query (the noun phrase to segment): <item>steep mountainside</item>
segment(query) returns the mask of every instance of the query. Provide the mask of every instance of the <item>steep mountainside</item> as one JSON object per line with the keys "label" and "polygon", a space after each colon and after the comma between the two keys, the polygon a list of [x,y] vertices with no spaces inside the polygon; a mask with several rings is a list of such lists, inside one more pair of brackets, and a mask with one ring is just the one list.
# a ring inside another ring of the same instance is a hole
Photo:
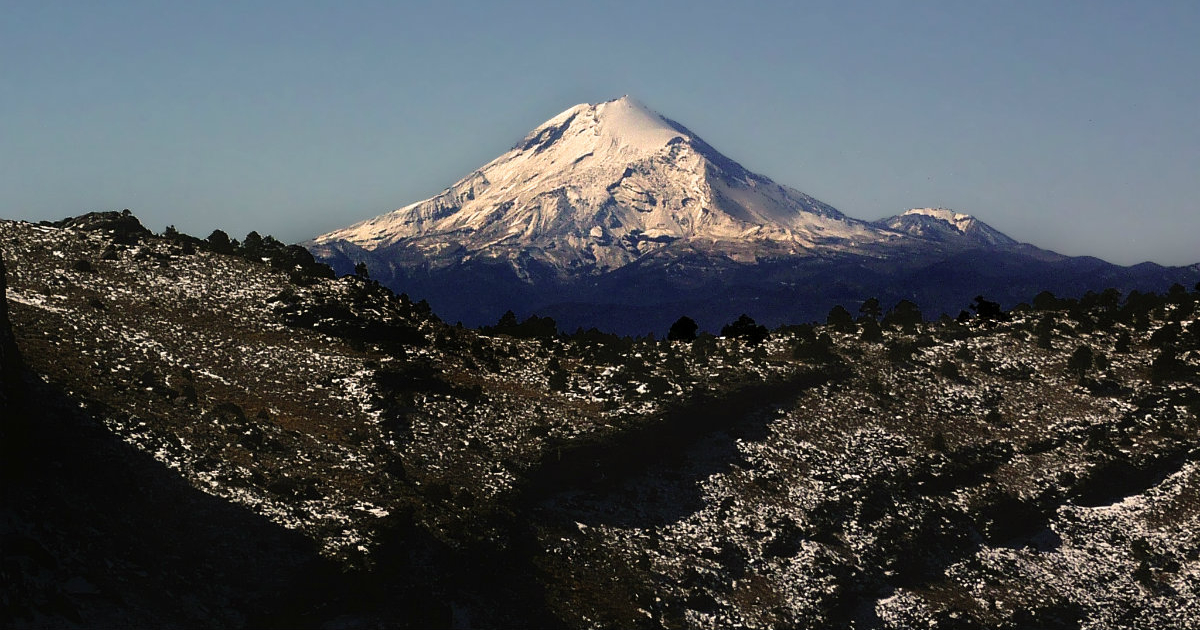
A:
{"label": "steep mountainside", "polygon": [[361,261],[386,286],[429,300],[440,316],[474,325],[494,322],[504,312],[551,314],[568,329],[593,326],[630,333],[661,332],[680,314],[690,314],[709,331],[745,311],[770,324],[813,320],[840,301],[916,299],[930,314],[956,313],[982,290],[1007,303],[1044,289],[1075,295],[1111,287],[1160,291],[1176,281],[1189,285],[1200,279],[1200,269],[1124,268],[1104,263],[1080,273],[1077,261],[1015,241],[971,216],[942,209],[918,209],[873,223],[856,220],[815,199],[746,170],[683,127],[626,97],[605,103],[576,105],[538,127],[509,151],[432,198],[318,237],[307,245],[318,258],[347,274]]}
{"label": "steep mountainside", "polygon": [[572,107],[535,129],[512,150],[464,178],[438,196],[314,239],[315,244],[336,247],[342,240],[366,250],[422,259],[433,269],[480,259],[508,262],[520,276],[530,264],[541,263],[563,277],[612,271],[650,252],[681,241],[695,248],[717,252],[754,251],[757,255],[794,254],[820,246],[852,249],[890,238],[888,234],[862,222],[846,218],[830,206],[750,172],[719,153],[682,126],[651,111],[627,96],[610,102]]}
{"label": "steep mountainside", "polygon": [[1039,296],[1036,308],[933,323],[899,316],[763,331],[744,321],[725,337],[672,342],[599,334],[556,336],[537,320],[482,331],[446,325],[427,310],[363,278],[324,279],[261,263],[256,252],[219,253],[182,237],[158,238],[116,213],[47,225],[0,221],[0,254],[9,265],[11,324],[30,371],[23,459],[7,459],[0,516],[0,621],[7,627],[130,626],[716,628],[1183,628],[1200,626],[1200,448],[1200,293],[1180,286],[1161,296],[1107,292],[1076,301]]}

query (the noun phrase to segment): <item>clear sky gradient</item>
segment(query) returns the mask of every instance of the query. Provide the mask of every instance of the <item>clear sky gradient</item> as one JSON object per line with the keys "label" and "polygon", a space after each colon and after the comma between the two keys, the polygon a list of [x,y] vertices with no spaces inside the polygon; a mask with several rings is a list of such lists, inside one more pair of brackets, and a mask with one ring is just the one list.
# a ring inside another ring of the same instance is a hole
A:
{"label": "clear sky gradient", "polygon": [[1200,262],[1200,2],[688,2],[590,3],[240,2],[47,2],[0,2],[0,217],[42,220],[97,210],[131,208],[155,231],[169,224],[201,236],[219,227],[238,237],[253,229],[292,242],[429,197],[506,150],[533,127],[575,103],[607,100],[627,93],[688,127],[743,166],[826,201],[853,217],[874,220],[912,207],[943,206],[971,214],[1022,241],[1074,255],[1089,254],[1127,265],[1146,260],[1175,265]]}

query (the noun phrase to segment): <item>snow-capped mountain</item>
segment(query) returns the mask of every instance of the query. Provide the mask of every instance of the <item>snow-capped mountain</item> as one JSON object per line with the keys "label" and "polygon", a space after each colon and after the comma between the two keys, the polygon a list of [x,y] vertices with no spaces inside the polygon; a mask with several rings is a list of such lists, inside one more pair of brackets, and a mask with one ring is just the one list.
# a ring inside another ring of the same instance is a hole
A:
{"label": "snow-capped mountain", "polygon": [[945,243],[968,243],[979,246],[1002,248],[1016,246],[1018,242],[970,215],[943,208],[917,208],[909,210],[902,214],[877,221],[876,225],[910,235]]}
{"label": "snow-capped mountain", "polygon": [[868,223],[849,218],[827,204],[751,172],[721,154],[683,126],[656,113],[628,96],[609,102],[573,106],[532,131],[511,150],[434,197],[316,238],[315,244],[336,247],[345,242],[369,251],[400,249],[419,254],[436,267],[482,258],[506,260],[519,269],[535,260],[566,274],[607,272],[674,243],[705,251],[796,255],[826,247],[853,250],[896,237]]}
{"label": "snow-capped mountain", "polygon": [[441,317],[471,325],[493,323],[506,310],[553,317],[569,331],[579,326],[630,332],[664,331],[680,314],[688,314],[712,331],[744,311],[770,325],[822,318],[834,304],[853,305],[873,296],[883,301],[914,300],[929,314],[957,313],[981,292],[1010,306],[1047,289],[1065,295],[1109,288],[1159,290],[1197,276],[1197,271],[1149,266],[1123,268],[1092,258],[1072,258],[1020,243],[971,216],[942,208],[918,208],[874,223],[855,219],[808,195],[746,170],[685,128],[627,96],[610,102],[576,105],[537,127],[507,152],[433,197],[318,237],[306,244],[317,258],[344,274],[365,262],[373,279],[418,298],[426,298]]}

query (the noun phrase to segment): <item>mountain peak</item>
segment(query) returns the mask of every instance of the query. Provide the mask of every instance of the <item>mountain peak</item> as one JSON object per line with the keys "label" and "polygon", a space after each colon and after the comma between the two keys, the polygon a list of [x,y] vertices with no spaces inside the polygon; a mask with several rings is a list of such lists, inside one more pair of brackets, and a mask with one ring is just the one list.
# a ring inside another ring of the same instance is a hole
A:
{"label": "mountain peak", "polygon": [[972,215],[956,212],[946,208],[934,207],[932,208],[915,208],[907,210],[900,216],[920,216],[929,217],[944,222],[948,224],[961,233],[966,233],[966,231],[976,220]]}
{"label": "mountain peak", "polygon": [[912,235],[943,242],[954,242],[972,245],[980,245],[1005,247],[1017,245],[1018,242],[979,220],[971,215],[940,207],[910,209],[901,214],[876,222],[877,225]]}
{"label": "mountain peak", "polygon": [[583,103],[567,109],[536,128],[515,147],[519,150],[541,152],[546,150],[552,145],[562,142],[584,145],[594,145],[631,152],[642,153],[652,152],[664,147],[673,140],[688,134],[683,133],[666,119],[627,94],[620,98],[595,104]]}
{"label": "mountain peak", "polygon": [[958,222],[973,219],[971,215],[957,212],[948,208],[936,207],[930,207],[928,208],[915,208],[905,211],[902,215],[919,215],[928,216],[950,222]]}
{"label": "mountain peak", "polygon": [[683,127],[628,96],[604,102],[574,105],[534,129],[509,151],[468,175],[439,195],[314,239],[316,244],[340,247],[339,243],[374,252],[390,249],[404,250],[405,256],[439,266],[486,260],[509,262],[520,276],[533,260],[563,276],[595,274],[615,269],[676,243],[680,249],[735,252],[737,258],[808,252],[825,245],[856,248],[892,236],[863,222],[847,218],[826,204],[746,170]]}

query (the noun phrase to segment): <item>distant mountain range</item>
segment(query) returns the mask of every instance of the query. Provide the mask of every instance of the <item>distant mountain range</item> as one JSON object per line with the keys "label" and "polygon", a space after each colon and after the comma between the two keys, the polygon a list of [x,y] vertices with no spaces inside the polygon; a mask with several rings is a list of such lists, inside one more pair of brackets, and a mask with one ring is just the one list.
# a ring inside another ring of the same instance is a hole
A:
{"label": "distant mountain range", "polygon": [[886,307],[904,298],[916,302],[928,316],[959,313],[978,293],[1009,306],[1045,290],[1068,296],[1111,288],[1161,291],[1177,281],[1190,287],[1200,279],[1200,265],[1171,268],[1149,263],[1124,268],[1092,257],[1068,257],[1016,241],[969,215],[938,208],[915,209],[873,223],[855,219],[812,197],[746,170],[679,124],[625,96],[609,102],[573,106],[532,131],[512,149],[434,197],[318,237],[305,244],[317,258],[346,274],[363,261],[374,279],[416,298],[426,298],[444,319],[474,325],[494,322],[505,310],[554,317],[562,328],[593,327],[627,333],[664,332],[673,320],[686,313],[711,331],[744,312],[769,325],[820,319],[837,303],[854,310],[865,298],[878,297]]}

